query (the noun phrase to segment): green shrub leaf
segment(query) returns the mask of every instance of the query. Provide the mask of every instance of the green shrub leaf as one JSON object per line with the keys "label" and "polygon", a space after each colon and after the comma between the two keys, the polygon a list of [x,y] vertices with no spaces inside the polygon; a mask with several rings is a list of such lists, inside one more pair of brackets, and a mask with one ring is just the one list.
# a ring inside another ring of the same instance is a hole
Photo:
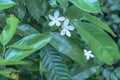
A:
{"label": "green shrub leaf", "polygon": [[75,44],[69,40],[70,39],[65,38],[57,33],[51,33],[51,34],[53,37],[51,41],[50,42],[50,43],[55,49],[61,53],[62,53],[69,57],[76,62],[80,64],[82,64],[86,62],[86,60],[84,54],[80,48],[80,47]]}
{"label": "green shrub leaf", "polygon": [[[51,37],[52,36],[37,34],[33,34],[31,35],[30,35],[26,37],[25,37],[14,44],[12,45],[17,45],[17,47],[13,48],[15,47],[14,46],[8,49],[5,55],[5,59],[8,60],[14,61],[18,61],[28,56],[34,52],[42,48],[43,47],[50,41]],[[26,49],[20,48],[22,46],[25,46],[25,48],[28,46],[28,49]],[[18,46],[20,46],[19,48]]]}
{"label": "green shrub leaf", "polygon": [[96,27],[96,26],[89,23],[80,22],[82,23],[80,23],[74,22],[74,26],[75,26],[78,32],[85,41],[89,46],[92,50],[96,57],[105,63],[110,64],[110,65],[114,63],[115,62],[120,59],[120,56],[118,48],[114,41],[102,30],[101,29]]}
{"label": "green shrub leaf", "polygon": [[9,8],[15,5],[16,3],[11,0],[0,0],[0,10]]}
{"label": "green shrub leaf", "polygon": [[98,68],[99,69],[101,68],[99,66],[95,66],[90,68],[89,68],[80,73],[73,76],[73,79],[76,80],[84,80],[88,78],[97,72]]}
{"label": "green shrub leaf", "polygon": [[0,36],[1,43],[5,46],[12,38],[14,36],[16,29],[17,26],[19,21],[16,17],[12,16],[8,18],[7,19],[6,21],[7,25],[3,30]]}
{"label": "green shrub leaf", "polygon": [[[97,26],[110,33],[115,37],[117,36],[115,34],[107,24],[98,18],[82,10],[81,10],[78,8],[74,6],[71,6],[70,9],[69,7],[65,13],[66,16],[71,19],[78,19],[88,21],[91,23],[96,25]],[[74,14],[76,15],[73,15]]]}
{"label": "green shrub leaf", "polygon": [[61,56],[60,57],[60,53],[59,53],[53,48],[49,46],[50,47],[46,47],[41,50],[40,54],[42,61],[43,65],[43,67],[44,65],[47,70],[47,74],[46,75],[48,80],[72,80],[70,76],[69,75],[67,67],[64,62]]}
{"label": "green shrub leaf", "polygon": [[100,13],[101,12],[100,7],[99,1],[97,0],[70,0],[70,2],[71,2],[77,7],[85,11],[92,13]]}

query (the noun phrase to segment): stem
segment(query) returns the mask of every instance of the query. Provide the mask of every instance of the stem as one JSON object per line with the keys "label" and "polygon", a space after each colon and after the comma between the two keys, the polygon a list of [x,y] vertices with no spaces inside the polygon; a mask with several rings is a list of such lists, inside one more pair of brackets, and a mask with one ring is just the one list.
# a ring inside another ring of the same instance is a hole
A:
{"label": "stem", "polygon": [[5,54],[6,48],[7,47],[3,46],[3,52],[2,56],[4,59]]}
{"label": "stem", "polygon": [[54,31],[60,28],[61,27],[56,27],[50,30],[50,31],[42,33],[44,34]]}

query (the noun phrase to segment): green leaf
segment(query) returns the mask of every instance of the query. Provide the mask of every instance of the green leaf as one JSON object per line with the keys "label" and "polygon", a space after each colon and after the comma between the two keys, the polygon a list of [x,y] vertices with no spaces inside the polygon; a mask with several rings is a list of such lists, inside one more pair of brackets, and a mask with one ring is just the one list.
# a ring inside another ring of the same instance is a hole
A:
{"label": "green leaf", "polygon": [[94,25],[90,24],[91,23],[87,23],[81,22],[82,23],[77,22],[73,22],[73,23],[76,28],[78,32],[86,43],[87,43],[97,58],[104,62],[105,63],[109,64],[110,65],[114,63],[115,62],[120,59],[120,56],[118,48],[114,41],[109,37],[111,36],[109,36],[102,30]]}
{"label": "green leaf", "polygon": [[46,68],[44,67],[41,61],[40,62],[39,66],[40,74],[45,74],[43,73],[47,72]]}
{"label": "green leaf", "polygon": [[38,34],[40,32],[34,28],[35,27],[28,25],[30,24],[21,24],[17,26],[16,34],[20,35],[21,36],[27,36],[31,34]]}
{"label": "green leaf", "polygon": [[9,8],[15,5],[16,3],[11,0],[0,0],[0,10]]}
{"label": "green leaf", "polygon": [[106,69],[105,68],[102,72],[102,76],[106,78],[106,80],[109,80],[110,76],[109,78],[110,74],[110,71]]}
{"label": "green leaf", "polygon": [[100,7],[99,1],[97,0],[70,0],[70,2],[71,2],[77,7],[87,12],[94,13],[100,13],[101,12]]}
{"label": "green leaf", "polygon": [[35,19],[39,22],[39,18],[40,20],[41,15],[43,15],[47,9],[45,8],[47,8],[46,5],[46,1],[44,0],[27,0],[27,7],[29,12],[33,17]]}
{"label": "green leaf", "polygon": [[56,1],[60,4],[60,8],[61,6],[63,10],[66,11],[68,6],[68,0],[58,0]]}
{"label": "green leaf", "polygon": [[57,0],[59,4],[65,7],[69,6],[68,5],[68,0]]}
{"label": "green leaf", "polygon": [[39,71],[39,65],[37,61],[29,60],[26,61],[30,64],[22,64],[21,66],[25,69],[29,71]]}
{"label": "green leaf", "polygon": [[46,47],[41,50],[40,54],[43,65],[43,67],[44,65],[47,70],[47,74],[46,75],[48,80],[72,80],[70,76],[69,75],[67,67],[64,62],[61,56],[60,57],[60,53],[59,53],[53,48],[49,46],[50,47]]}
{"label": "green leaf", "polygon": [[31,34],[33,35],[28,35],[30,36],[25,37],[14,44],[12,45],[23,46],[27,46],[33,48],[31,49],[23,49],[19,47],[17,49],[15,48],[9,48],[6,53],[5,55],[5,59],[8,60],[15,61],[19,61],[24,58],[28,56],[34,52],[40,49],[46,45],[47,43],[48,45],[49,40],[50,42],[51,36],[39,34]]}
{"label": "green leaf", "polygon": [[12,68],[5,68],[7,69],[0,70],[0,74],[8,78],[15,79],[13,80],[18,80],[19,76],[18,73],[19,71]]}
{"label": "green leaf", "polygon": [[120,67],[117,68],[113,71],[118,78],[119,80],[120,78]]}
{"label": "green leaf", "polygon": [[11,40],[15,33],[16,29],[17,26],[19,21],[16,17],[12,16],[8,18],[7,19],[6,21],[7,25],[3,30],[0,36],[0,39],[3,46],[4,44],[4,46]]}
{"label": "green leaf", "polygon": [[103,29],[104,30],[105,30],[110,33],[115,37],[116,37],[116,35],[109,26],[98,18],[89,14],[87,14],[83,16],[82,19],[85,20],[89,21],[90,22]]}
{"label": "green leaf", "polygon": [[111,72],[110,75],[110,79],[113,80],[119,80],[113,72]]}
{"label": "green leaf", "polygon": [[11,45],[7,47],[12,48],[25,50],[29,50],[33,48],[31,46],[21,45]]}
{"label": "green leaf", "polygon": [[49,3],[52,8],[54,8],[58,6],[56,0],[49,0]]}
{"label": "green leaf", "polygon": [[[91,23],[92,23],[106,31],[110,33],[114,36],[116,37],[115,33],[114,33],[110,27],[104,22],[98,18],[90,14],[89,14],[86,12],[82,10],[81,10],[78,8],[74,6],[71,6],[70,9],[69,7],[65,13],[65,17],[66,16],[71,19],[78,19],[88,21]],[[73,15],[74,14],[76,15]]]}
{"label": "green leaf", "polygon": [[[79,19],[83,17],[84,15],[88,14],[88,13],[82,10],[75,6],[70,6],[72,7],[69,7],[65,13],[65,17],[66,16],[70,19]],[[73,15],[74,14],[76,15]]]}
{"label": "green leaf", "polygon": [[16,65],[20,64],[18,65],[23,64],[29,64],[25,61],[12,61],[8,60],[10,61],[4,59],[0,59],[0,65]]}
{"label": "green leaf", "polygon": [[98,68],[99,69],[101,68],[99,66],[96,66],[89,68],[82,72],[78,74],[73,76],[73,79],[76,80],[84,80],[88,78],[97,72]]}
{"label": "green leaf", "polygon": [[80,64],[82,64],[86,62],[86,60],[84,54],[81,50],[80,47],[75,44],[71,41],[69,39],[65,38],[57,33],[50,33],[53,37],[51,41],[50,42],[50,43],[55,49],[61,53],[62,53],[70,58],[76,62]]}

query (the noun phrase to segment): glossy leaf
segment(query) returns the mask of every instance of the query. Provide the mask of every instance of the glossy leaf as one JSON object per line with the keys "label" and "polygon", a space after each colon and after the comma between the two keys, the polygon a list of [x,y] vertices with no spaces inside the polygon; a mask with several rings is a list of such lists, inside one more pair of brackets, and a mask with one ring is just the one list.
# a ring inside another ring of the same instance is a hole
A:
{"label": "glossy leaf", "polygon": [[40,54],[43,65],[47,70],[47,75],[46,73],[47,79],[48,80],[72,80],[70,76],[69,75],[67,67],[65,63],[64,62],[64,61],[60,55],[60,53],[58,52],[53,48],[49,46],[50,47],[46,47],[41,50]]}
{"label": "glossy leaf", "polygon": [[18,65],[23,64],[28,64],[28,62],[24,61],[9,61],[11,60],[8,61],[4,59],[0,59],[0,65],[16,65],[20,64]]}
{"label": "glossy leaf", "polygon": [[105,68],[102,72],[102,76],[106,78],[106,80],[109,80],[110,78],[110,71],[106,69]]}
{"label": "glossy leaf", "polygon": [[[69,7],[65,13],[65,17],[66,16],[70,19],[79,19],[83,17],[84,15],[88,14],[88,13],[82,10],[75,6],[70,6],[72,7]],[[73,15],[74,14],[76,15]]]}
{"label": "glossy leaf", "polygon": [[34,20],[35,18],[38,22],[39,20],[42,14],[43,15],[47,9],[46,4],[47,6],[46,0],[27,0],[27,6],[29,13],[33,16]]}
{"label": "glossy leaf", "polygon": [[50,6],[54,8],[58,6],[56,0],[49,0],[49,2]]}
{"label": "glossy leaf", "polygon": [[57,0],[59,4],[60,4],[65,7],[69,6],[68,5],[68,0]]}
{"label": "glossy leaf", "polygon": [[5,57],[6,60],[18,61],[28,56],[34,52],[40,49],[46,45],[47,43],[48,45],[49,40],[50,42],[51,36],[38,34],[33,34],[31,35],[30,35],[26,37],[25,37],[14,44],[12,45],[23,46],[27,46],[33,48],[31,49],[23,49],[19,47],[18,48],[14,48],[14,47],[7,50]]}
{"label": "glossy leaf", "polygon": [[116,75],[112,72],[110,74],[110,79],[113,80],[119,80]]}
{"label": "glossy leaf", "polygon": [[0,0],[0,10],[9,8],[15,5],[16,3],[11,0]]}
{"label": "glossy leaf", "polygon": [[69,57],[76,62],[80,64],[82,64],[86,62],[86,60],[84,54],[81,50],[80,47],[70,41],[69,39],[65,38],[57,33],[50,33],[53,37],[53,38],[50,42],[50,43],[55,49],[61,53],[62,53],[67,56]]}
{"label": "glossy leaf", "polygon": [[16,29],[17,26],[19,21],[16,17],[12,16],[8,18],[7,19],[6,21],[7,25],[3,30],[0,36],[1,43],[5,46],[12,38],[14,36]]}
{"label": "glossy leaf", "polygon": [[28,60],[26,61],[30,64],[22,64],[21,66],[25,69],[29,71],[39,71],[39,64],[36,62],[32,60]]}
{"label": "glossy leaf", "polygon": [[35,0],[37,1],[33,0],[27,0],[27,6],[28,10],[35,20],[36,19],[38,22],[42,14],[41,15],[40,3],[41,5],[41,0]]}
{"label": "glossy leaf", "polygon": [[63,8],[65,12],[66,11],[68,6],[68,0],[57,0],[57,1],[60,5],[62,8],[62,10]]}
{"label": "glossy leaf", "polygon": [[113,71],[119,80],[120,78],[120,67],[117,68]]}
{"label": "glossy leaf", "polygon": [[97,66],[96,66],[89,68],[82,72],[74,76],[73,77],[74,80],[84,80],[88,78],[97,72],[97,70],[101,67]]}
{"label": "glossy leaf", "polygon": [[80,22],[82,23],[80,23],[74,22],[74,26],[75,26],[78,32],[86,43],[87,43],[97,58],[104,62],[105,63],[109,64],[110,65],[114,63],[115,62],[120,59],[120,56],[117,45],[115,43],[110,37],[110,36],[107,35],[104,31],[99,28],[96,27],[96,26],[89,23]]}
{"label": "glossy leaf", "polygon": [[19,80],[19,74],[18,73],[19,71],[12,68],[7,68],[3,70],[0,70],[0,74],[8,78],[14,79],[15,80]]}
{"label": "glossy leaf", "polygon": [[99,1],[97,0],[70,0],[70,2],[71,2],[77,7],[87,12],[94,13],[100,13],[101,12],[100,7]]}
{"label": "glossy leaf", "polygon": [[85,20],[89,21],[90,22],[103,29],[104,30],[105,30],[110,33],[115,37],[116,37],[116,35],[112,30],[106,23],[102,21],[98,18],[89,14],[87,14],[83,16],[82,19]]}
{"label": "glossy leaf", "polygon": [[16,34],[20,35],[21,36],[27,36],[31,34],[38,34],[40,32],[33,27],[27,24],[21,24],[17,26],[17,29]]}
{"label": "glossy leaf", "polygon": [[[97,28],[98,27],[99,27],[106,31],[110,33],[114,36],[116,37],[115,33],[114,33],[110,27],[104,22],[98,18],[90,14],[89,14],[86,12],[82,10],[81,10],[78,8],[74,6],[70,6],[72,7],[68,8],[65,14],[65,16],[66,16],[71,19],[78,19],[88,21],[91,23],[95,24]],[[73,15],[74,14],[76,15]]]}

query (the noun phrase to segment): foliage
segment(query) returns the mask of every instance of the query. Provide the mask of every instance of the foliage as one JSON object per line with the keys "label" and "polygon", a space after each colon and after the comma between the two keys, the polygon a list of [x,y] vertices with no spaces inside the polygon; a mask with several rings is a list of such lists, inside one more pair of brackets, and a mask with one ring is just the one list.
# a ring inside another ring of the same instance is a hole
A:
{"label": "foliage", "polygon": [[[120,42],[119,33],[120,35],[119,24],[120,20],[119,15],[119,5],[120,1],[116,0],[116,2],[112,0],[105,0],[107,1],[101,0],[0,0],[0,43],[0,80],[105,80],[120,80],[120,62],[119,64],[120,55],[119,51],[120,47]],[[93,56],[91,59],[91,55]]]}

